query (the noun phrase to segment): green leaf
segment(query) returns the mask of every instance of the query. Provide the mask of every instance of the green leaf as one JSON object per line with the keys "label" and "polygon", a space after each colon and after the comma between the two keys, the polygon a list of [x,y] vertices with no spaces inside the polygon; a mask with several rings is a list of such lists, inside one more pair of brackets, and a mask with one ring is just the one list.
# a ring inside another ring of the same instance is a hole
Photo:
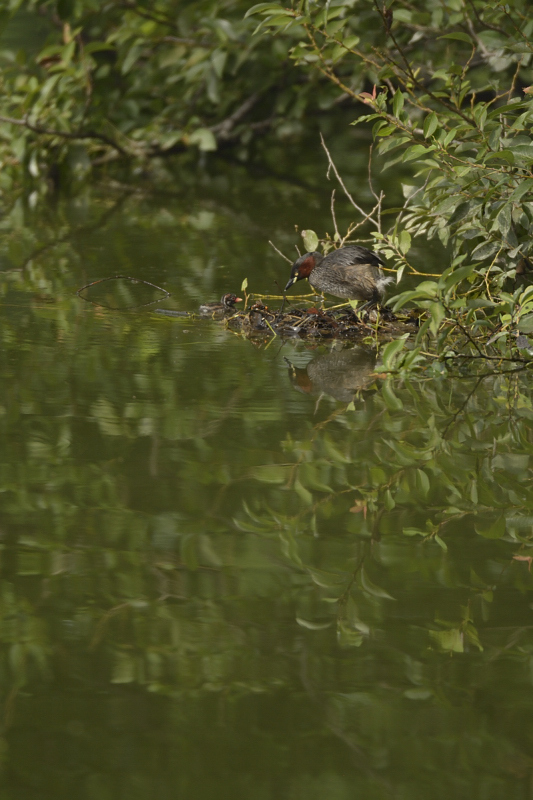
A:
{"label": "green leaf", "polygon": [[494,118],[500,118],[503,114],[507,114],[507,112],[512,111],[521,110],[529,106],[529,101],[521,102],[519,98],[515,98],[515,101],[505,105],[497,107],[495,110],[489,113],[489,119]]}
{"label": "green leaf", "polygon": [[342,5],[335,7],[329,8],[330,3],[329,2],[326,4],[326,8],[319,12],[315,18],[314,23],[316,27],[319,27],[326,24],[330,21],[334,19],[343,13],[344,9]]}
{"label": "green leaf", "polygon": [[358,575],[358,582],[363,590],[372,596],[385,599],[396,600],[388,592],[375,584],[371,581],[364,567],[362,567]]}
{"label": "green leaf", "polygon": [[424,281],[414,290],[409,290],[401,293],[394,298],[394,302],[392,305],[394,311],[396,311],[403,307],[406,303],[412,300],[425,300],[434,299],[437,295],[439,291],[439,287],[437,283],[433,281]]}
{"label": "green leaf", "polygon": [[496,218],[496,222],[501,233],[506,236],[510,229],[511,225],[511,206],[508,202],[500,211]]}
{"label": "green leaf", "polygon": [[131,69],[139,57],[143,49],[142,44],[136,42],[129,50],[126,55],[122,63],[121,67],[121,71],[122,75],[126,75]]}
{"label": "green leaf", "polygon": [[514,190],[509,199],[510,201],[517,202],[528,192],[533,192],[533,179],[529,178],[522,181],[516,189]]}
{"label": "green leaf", "polygon": [[463,634],[459,628],[452,628],[451,630],[435,631],[430,630],[429,633],[431,638],[439,647],[441,649],[447,652],[455,652],[460,653],[464,652]]}
{"label": "green leaf", "polygon": [[448,274],[444,274],[440,280],[446,291],[448,291],[454,286],[455,286],[463,280],[473,274],[475,270],[473,265],[470,264],[458,269],[451,270]]}
{"label": "green leaf", "polygon": [[354,36],[350,36],[343,38],[342,43],[345,48],[350,49],[354,47],[359,43],[361,37],[357,36],[353,35]]}
{"label": "green leaf", "polygon": [[84,45],[84,54],[91,54],[95,52],[108,51],[112,51],[116,50],[115,45],[105,42],[90,42]]}
{"label": "green leaf", "polygon": [[520,333],[528,334],[529,333],[533,333],[533,314],[527,314],[519,320],[518,326]]}
{"label": "green leaf", "polygon": [[403,108],[404,104],[404,97],[402,92],[398,89],[395,93],[393,100],[393,112],[394,116],[398,118],[400,113]]}
{"label": "green leaf", "polygon": [[352,628],[344,621],[340,621],[338,624],[338,636],[339,644],[343,647],[358,647],[364,642],[364,637],[361,632]]}
{"label": "green leaf", "polygon": [[428,138],[434,133],[438,126],[438,118],[435,112],[430,113],[432,114],[427,115],[424,121],[423,132],[425,138]]}
{"label": "green leaf", "polygon": [[437,543],[444,551],[445,551],[449,550],[446,544],[442,538],[437,534],[434,534],[434,539]]}
{"label": "green leaf", "polygon": [[431,316],[430,329],[434,336],[437,336],[440,326],[446,315],[445,310],[441,302],[436,301],[429,304],[429,311]]}
{"label": "green leaf", "polygon": [[388,343],[383,350],[381,354],[382,363],[385,368],[390,368],[397,354],[404,349],[408,335],[407,333],[400,338]]}
{"label": "green leaf", "polygon": [[200,150],[205,152],[217,150],[217,143],[214,134],[208,128],[199,128],[192,133],[189,137],[189,144],[197,144]]}
{"label": "green leaf", "polygon": [[472,253],[472,258],[476,260],[481,260],[486,259],[496,254],[501,247],[495,242],[483,242],[476,247]]}
{"label": "green leaf", "polygon": [[254,475],[255,479],[263,483],[276,484],[285,484],[288,476],[287,468],[282,465],[268,464],[267,465],[257,466],[252,470],[252,474]]}
{"label": "green leaf", "polygon": [[446,149],[449,145],[454,139],[458,133],[460,129],[458,128],[454,128],[447,133],[443,142],[444,149],[445,147]]}
{"label": "green leaf", "polygon": [[514,165],[515,159],[513,153],[510,149],[503,149],[505,150],[498,151],[494,153],[489,154],[485,159],[486,162],[493,160],[499,159],[507,161],[510,165]]}
{"label": "green leaf", "polygon": [[283,7],[278,4],[268,3],[263,2],[253,6],[245,13],[244,17],[245,19],[252,15],[266,11],[271,12],[280,13],[285,10]]}
{"label": "green leaf", "polygon": [[392,382],[389,376],[383,384],[382,383],[381,391],[384,402],[388,409],[392,411],[399,411],[403,409],[403,402],[395,394],[392,387]]}
{"label": "green leaf", "polygon": [[454,32],[446,34],[436,38],[441,39],[445,39],[461,41],[473,46],[473,41],[471,37],[467,34],[462,32]]}
{"label": "green leaf", "polygon": [[333,620],[326,622],[319,623],[306,620],[300,617],[296,617],[296,621],[298,625],[307,629],[312,630],[322,630],[330,627],[334,624]]}
{"label": "green leaf", "polygon": [[435,150],[435,146],[427,147],[423,145],[417,144],[408,148],[405,152],[403,156],[403,161],[406,162],[419,158],[421,158],[426,155],[431,151]]}
{"label": "green leaf", "polygon": [[346,575],[342,573],[334,573],[314,568],[308,568],[309,575],[316,584],[322,588],[338,588],[346,583],[347,579]]}
{"label": "green leaf", "polygon": [[301,232],[302,239],[307,252],[312,252],[316,251],[318,246],[319,240],[317,235],[314,230],[308,229]]}
{"label": "green leaf", "polygon": [[437,216],[443,214],[451,210],[456,208],[461,201],[461,197],[456,195],[446,197],[440,202],[436,206],[431,212]]}
{"label": "green leaf", "polygon": [[427,535],[426,532],[415,528],[403,528],[402,533],[405,535],[410,537],[419,536],[425,537]]}
{"label": "green leaf", "polygon": [[416,487],[421,494],[425,497],[428,495],[430,488],[430,483],[429,478],[425,471],[421,469],[415,469],[415,479]]}
{"label": "green leaf", "polygon": [[521,159],[519,160],[528,162],[533,161],[533,145],[516,145],[509,148],[514,157],[518,156]]}
{"label": "green leaf", "polygon": [[505,516],[502,514],[495,519],[489,522],[481,521],[475,521],[475,530],[479,535],[489,539],[500,539],[505,535],[506,529],[506,521]]}
{"label": "green leaf", "polygon": [[465,636],[469,643],[475,645],[483,653],[483,647],[480,642],[479,635],[477,630],[471,622],[468,622],[465,627]]}
{"label": "green leaf", "polygon": [[468,201],[460,204],[456,209],[450,218],[448,222],[449,225],[454,225],[461,221],[468,215],[470,210],[472,207],[472,203]]}
{"label": "green leaf", "polygon": [[396,125],[391,124],[391,125],[382,126],[376,131],[375,135],[382,137],[389,136],[397,130]]}
{"label": "green leaf", "polygon": [[411,236],[407,230],[403,230],[399,237],[399,248],[401,252],[405,255],[410,249],[411,245]]}
{"label": "green leaf", "polygon": [[[285,13],[270,17],[267,18],[264,23],[266,25],[278,27],[287,26],[291,25],[293,21],[293,15],[286,11]],[[287,19],[289,16],[289,20]]]}
{"label": "green leaf", "polygon": [[245,293],[248,286],[248,280],[246,277],[242,282],[241,287],[241,291]]}

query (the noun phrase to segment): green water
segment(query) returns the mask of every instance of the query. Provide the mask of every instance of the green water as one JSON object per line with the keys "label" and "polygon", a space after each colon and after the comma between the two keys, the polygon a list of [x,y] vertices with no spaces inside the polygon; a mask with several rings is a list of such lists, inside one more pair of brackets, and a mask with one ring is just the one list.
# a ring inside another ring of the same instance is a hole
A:
{"label": "green water", "polygon": [[420,380],[373,379],[375,352],[315,344],[247,341],[210,320],[162,317],[146,309],[121,313],[85,303],[74,292],[86,283],[117,274],[148,280],[172,293],[165,307],[186,310],[240,288],[244,277],[256,292],[274,292],[287,281],[287,266],[268,245],[268,238],[290,254],[297,239],[292,226],[329,228],[329,187],[265,178],[247,179],[227,168],[202,179],[184,177],[174,192],[131,191],[115,186],[32,208],[22,201],[7,209],[1,223],[0,480],[0,654],[1,798],[152,800],[235,798],[304,800],[467,798],[487,800],[533,797],[533,644],[532,581],[526,558],[533,554],[532,421],[529,380],[522,372],[502,376],[485,364],[450,378],[440,366]]}

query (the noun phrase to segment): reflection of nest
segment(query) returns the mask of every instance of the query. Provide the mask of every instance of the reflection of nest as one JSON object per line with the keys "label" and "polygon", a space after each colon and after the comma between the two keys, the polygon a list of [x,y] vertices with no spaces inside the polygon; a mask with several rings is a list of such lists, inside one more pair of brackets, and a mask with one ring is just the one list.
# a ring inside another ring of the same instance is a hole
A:
{"label": "reflection of nest", "polygon": [[336,350],[315,357],[303,368],[297,367],[286,358],[285,360],[289,368],[289,376],[292,384],[296,390],[304,394],[313,395],[327,394],[338,400],[349,402],[357,392],[367,388],[375,382],[376,353],[359,346],[353,346],[348,349]]}
{"label": "reflection of nest", "polygon": [[327,339],[341,339],[353,341],[375,334],[377,329],[379,333],[397,336],[402,333],[415,331],[418,326],[418,319],[416,315],[396,316],[388,308],[371,309],[359,315],[350,307],[327,309],[323,310],[315,307],[305,309],[293,308],[286,312],[274,311],[260,301],[253,304],[248,311],[236,313],[227,319],[227,324],[230,329],[242,333],[248,337],[267,337],[278,335],[284,338]]}

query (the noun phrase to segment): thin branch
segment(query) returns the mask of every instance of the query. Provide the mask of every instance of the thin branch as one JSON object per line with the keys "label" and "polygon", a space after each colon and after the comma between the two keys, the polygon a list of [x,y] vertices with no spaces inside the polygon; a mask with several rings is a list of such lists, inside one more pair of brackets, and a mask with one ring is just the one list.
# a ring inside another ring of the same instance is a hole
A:
{"label": "thin branch", "polygon": [[373,151],[374,143],[371,143],[369,148],[368,171],[368,184],[371,192],[375,199],[379,202],[380,200],[373,187],[372,178],[372,171],[371,173]]}
{"label": "thin branch", "polygon": [[386,15],[384,11],[379,5],[377,0],[374,0],[374,4],[383,21],[384,26],[386,31],[393,41],[396,48],[401,58],[405,65],[404,69],[392,59],[389,60],[395,65],[397,69],[401,69],[411,80],[415,86],[424,90],[426,94],[439,104],[443,105],[451,111],[457,114],[467,122],[471,126],[477,129],[476,123],[458,108],[451,105],[441,97],[437,97],[428,87],[424,87],[417,78],[410,64],[392,31],[389,28]]}
{"label": "thin branch", "polygon": [[210,128],[211,132],[221,140],[228,138],[232,129],[251,109],[255,105],[259,99],[260,95],[257,91],[250,96],[230,115],[225,119]]}
{"label": "thin branch", "polygon": [[94,139],[101,141],[119,152],[122,156],[128,156],[126,152],[120,145],[110,138],[95,131],[90,131],[75,133],[70,133],[46,128],[40,125],[30,123],[26,116],[22,119],[0,116],[0,122],[12,124],[26,128],[35,133],[51,136],[55,136],[71,140]]}
{"label": "thin branch", "polygon": [[471,6],[474,13],[479,23],[486,28],[502,34],[507,37],[507,32],[498,27],[492,25],[483,20],[480,16],[474,4],[473,0],[468,0],[470,6]]}
{"label": "thin branch", "polygon": [[519,74],[520,69],[522,66],[523,57],[518,60],[515,72],[513,76],[511,86],[507,94],[507,102],[509,103],[514,93],[515,89],[516,82]]}
{"label": "thin branch", "polygon": [[340,241],[341,239],[338,228],[335,212],[335,189],[333,189],[331,197],[331,213],[334,224],[335,230],[335,237],[336,241]]}
{"label": "thin branch", "polygon": [[329,164],[328,173],[329,175],[329,169],[332,169],[344,192],[347,197],[356,210],[364,217],[364,221],[370,220],[377,228],[378,224],[371,216],[372,212],[365,214],[364,210],[357,204],[349,192],[342,179],[333,161],[330,153],[325,143],[322,133],[320,133],[321,144],[327,156]]}
{"label": "thin branch", "polygon": [[285,260],[290,264],[292,265],[293,261],[282,253],[274,244],[270,239],[269,243],[276,252]]}

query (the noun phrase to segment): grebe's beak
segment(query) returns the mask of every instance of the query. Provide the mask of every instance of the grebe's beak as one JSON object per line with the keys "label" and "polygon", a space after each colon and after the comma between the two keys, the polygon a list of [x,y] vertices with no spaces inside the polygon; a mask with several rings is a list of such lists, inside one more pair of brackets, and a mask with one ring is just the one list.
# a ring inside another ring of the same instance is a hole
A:
{"label": "grebe's beak", "polygon": [[294,283],[296,283],[298,279],[298,276],[296,275],[292,277],[291,277],[287,283],[284,290],[284,294]]}

